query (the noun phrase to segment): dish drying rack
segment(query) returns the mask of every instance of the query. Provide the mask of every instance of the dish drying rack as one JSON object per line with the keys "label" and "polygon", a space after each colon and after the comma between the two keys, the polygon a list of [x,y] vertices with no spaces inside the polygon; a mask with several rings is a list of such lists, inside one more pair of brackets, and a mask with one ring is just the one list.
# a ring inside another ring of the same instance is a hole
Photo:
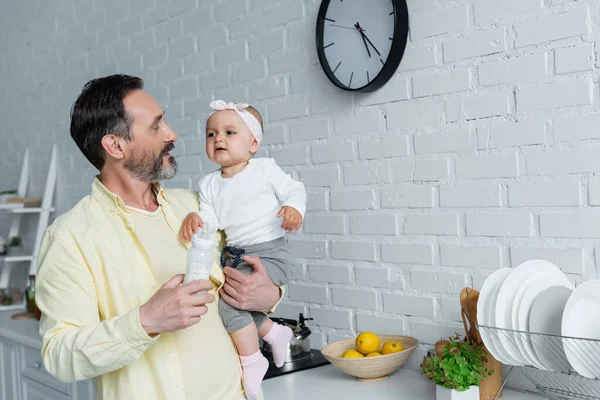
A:
{"label": "dish drying rack", "polygon": [[513,369],[517,368],[532,382],[540,393],[550,399],[557,400],[577,399],[600,400],[600,379],[587,378],[573,371],[565,356],[565,350],[569,351],[577,363],[591,370],[600,371],[600,340],[569,337],[557,335],[527,332],[479,325],[478,329],[487,333],[499,339],[503,337],[511,342],[517,348],[522,347],[522,343],[529,342],[536,348],[543,347],[548,349],[549,353],[555,362],[563,366],[562,372],[543,370],[535,366],[527,365],[511,366],[494,399],[497,399]]}

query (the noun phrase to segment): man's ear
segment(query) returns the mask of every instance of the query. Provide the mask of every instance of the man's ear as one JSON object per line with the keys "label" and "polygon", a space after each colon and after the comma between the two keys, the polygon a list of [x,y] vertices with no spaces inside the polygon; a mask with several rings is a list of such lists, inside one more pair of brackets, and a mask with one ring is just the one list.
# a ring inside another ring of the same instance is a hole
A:
{"label": "man's ear", "polygon": [[106,151],[107,155],[113,158],[121,160],[125,155],[124,150],[125,152],[124,145],[124,139],[118,136],[113,134],[109,134],[104,136],[101,141],[102,147]]}

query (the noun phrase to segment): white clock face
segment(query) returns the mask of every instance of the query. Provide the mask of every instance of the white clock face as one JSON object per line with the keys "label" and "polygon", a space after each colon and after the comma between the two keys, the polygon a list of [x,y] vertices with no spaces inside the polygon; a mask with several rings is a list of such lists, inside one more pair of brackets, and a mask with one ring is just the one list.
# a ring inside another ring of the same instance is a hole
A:
{"label": "white clock face", "polygon": [[369,84],[379,73],[383,68],[390,53],[394,36],[395,20],[393,0],[331,0],[325,16],[323,34],[323,51],[331,72],[340,83],[349,89],[359,89]]}

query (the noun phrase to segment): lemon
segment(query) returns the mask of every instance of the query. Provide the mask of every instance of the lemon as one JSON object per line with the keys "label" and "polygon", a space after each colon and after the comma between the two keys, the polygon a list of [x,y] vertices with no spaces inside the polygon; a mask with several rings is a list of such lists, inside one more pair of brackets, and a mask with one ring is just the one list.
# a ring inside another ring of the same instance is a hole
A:
{"label": "lemon", "polygon": [[371,332],[363,332],[357,336],[355,341],[356,349],[364,355],[375,352],[378,352],[380,347],[380,339],[375,333]]}
{"label": "lemon", "polygon": [[402,351],[404,348],[403,344],[399,341],[395,340],[390,340],[383,345],[381,352],[383,355],[395,353]]}
{"label": "lemon", "polygon": [[368,354],[367,353],[366,357],[374,357],[380,356],[384,355],[378,352],[373,352]]}
{"label": "lemon", "polygon": [[362,358],[365,356],[359,352],[355,349],[350,349],[348,350],[347,350],[343,353],[342,358]]}

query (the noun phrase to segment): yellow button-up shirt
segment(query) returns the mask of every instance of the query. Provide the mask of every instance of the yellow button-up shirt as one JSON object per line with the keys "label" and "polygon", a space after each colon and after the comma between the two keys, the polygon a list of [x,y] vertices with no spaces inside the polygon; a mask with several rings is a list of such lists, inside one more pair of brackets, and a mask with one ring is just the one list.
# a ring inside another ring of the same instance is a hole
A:
{"label": "yellow button-up shirt", "polygon": [[[110,191],[95,178],[91,194],[83,199],[72,209],[58,218],[45,232],[39,254],[36,301],[42,312],[40,331],[43,340],[42,355],[45,367],[53,375],[63,382],[93,379],[100,399],[185,400],[184,392],[181,388],[182,372],[177,357],[169,357],[176,345],[172,333],[164,333],[157,337],[149,337],[140,325],[139,308],[158,290],[158,284],[149,259],[137,236],[129,213],[125,212],[125,205],[120,197]],[[207,348],[219,347],[220,359],[202,359],[202,354],[198,355],[198,379],[209,379],[213,382],[199,398],[220,400],[227,393],[226,399],[238,400],[241,393],[239,361],[236,351],[219,318],[211,318],[215,333],[206,344]],[[163,209],[167,223],[176,235],[186,214],[199,208],[197,193],[176,189],[163,189],[155,184],[158,202]],[[210,275],[218,288],[225,278],[216,261]],[[215,235],[215,254],[219,251],[222,235]],[[231,390],[223,391],[223,385],[233,386]],[[218,380],[226,376],[228,382]]]}

